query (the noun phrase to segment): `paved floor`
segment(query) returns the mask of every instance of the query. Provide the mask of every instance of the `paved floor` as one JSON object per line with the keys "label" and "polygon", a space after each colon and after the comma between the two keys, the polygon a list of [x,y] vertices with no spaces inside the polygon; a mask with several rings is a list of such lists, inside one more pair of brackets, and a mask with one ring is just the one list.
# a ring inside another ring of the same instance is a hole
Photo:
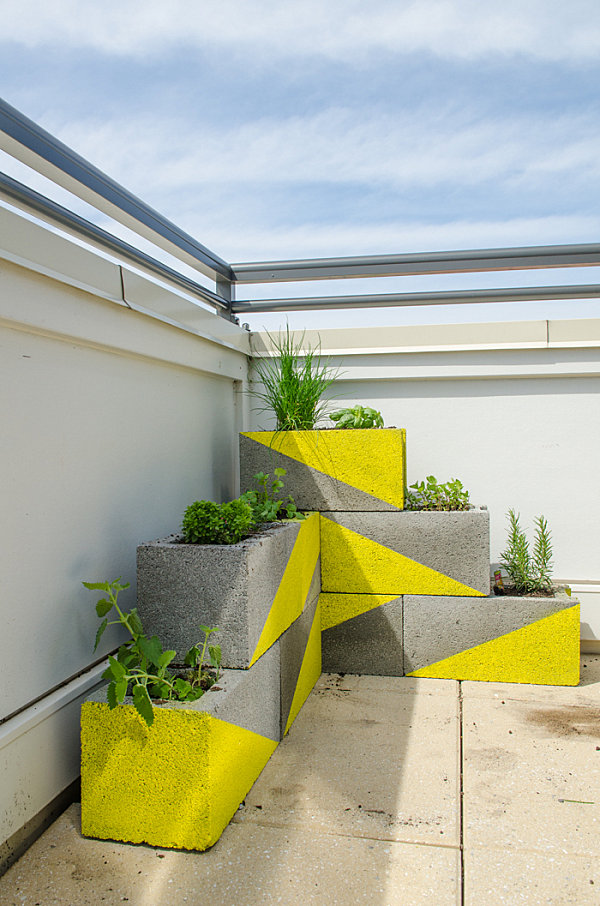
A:
{"label": "paved floor", "polygon": [[95,906],[128,903],[134,906],[174,906],[211,903],[232,906],[281,903],[384,906],[533,904],[600,904],[600,655],[582,658],[582,685],[576,689],[362,676],[322,676],[285,741],[281,744],[220,841],[208,853],[187,853],[81,839],[77,806],[72,806],[0,881],[0,906]]}

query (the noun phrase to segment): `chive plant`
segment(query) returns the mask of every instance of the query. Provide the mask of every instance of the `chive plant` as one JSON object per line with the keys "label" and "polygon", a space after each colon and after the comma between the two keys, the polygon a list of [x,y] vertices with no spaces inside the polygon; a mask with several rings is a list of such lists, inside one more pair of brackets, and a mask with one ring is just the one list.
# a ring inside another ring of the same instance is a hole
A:
{"label": "chive plant", "polygon": [[326,412],[327,402],[321,398],[340,373],[321,357],[320,347],[303,349],[305,333],[296,341],[287,324],[286,331],[277,338],[267,334],[276,352],[275,357],[255,359],[254,366],[256,375],[263,389],[255,388],[250,392],[265,405],[258,411],[272,410],[275,414],[277,431],[298,430],[311,430]]}

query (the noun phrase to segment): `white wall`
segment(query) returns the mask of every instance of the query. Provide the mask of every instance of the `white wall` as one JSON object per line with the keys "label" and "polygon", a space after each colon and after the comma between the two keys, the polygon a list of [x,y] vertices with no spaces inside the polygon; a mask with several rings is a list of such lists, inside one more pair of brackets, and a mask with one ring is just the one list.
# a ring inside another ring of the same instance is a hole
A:
{"label": "white wall", "polygon": [[[600,641],[600,509],[598,505],[598,452],[600,448],[600,321],[584,320],[397,328],[342,329],[321,331],[322,352],[342,371],[333,391],[339,406],[359,402],[382,410],[386,424],[407,428],[408,484],[433,473],[441,482],[457,476],[470,491],[472,502],[489,506],[491,521],[491,560],[497,561],[506,539],[506,513],[510,506],[520,511],[524,525],[531,529],[533,518],[541,513],[547,517],[554,541],[554,576],[571,584],[582,602],[582,639]],[[265,336],[253,337],[255,353],[265,352]],[[254,415],[255,427],[267,427],[266,418]],[[319,338],[310,332],[305,340],[313,346]]]}
{"label": "white wall", "polygon": [[[81,682],[68,682],[79,673],[99,679],[89,667],[117,645],[118,635],[108,632],[98,653],[91,650],[99,621],[94,612],[95,594],[83,589],[80,581],[124,577],[133,583],[123,600],[129,607],[134,605],[136,544],[178,530],[185,507],[196,498],[229,499],[237,492],[236,432],[242,428],[240,392],[247,378],[248,333],[176,292],[117,265],[5,209],[0,209],[0,406],[0,464],[3,480],[0,557],[2,631],[0,635],[0,721],[1,760],[18,772],[13,784],[0,784],[0,844],[78,776],[77,732]],[[47,768],[40,783],[40,750]],[[32,719],[39,711],[43,704],[44,720]]]}

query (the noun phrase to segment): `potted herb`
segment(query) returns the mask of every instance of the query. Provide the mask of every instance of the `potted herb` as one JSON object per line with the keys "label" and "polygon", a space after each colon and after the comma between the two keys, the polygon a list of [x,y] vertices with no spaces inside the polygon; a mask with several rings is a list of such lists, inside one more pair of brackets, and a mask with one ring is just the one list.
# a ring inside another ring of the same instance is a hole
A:
{"label": "potted herb", "polygon": [[381,430],[379,413],[364,406],[331,414],[338,423],[336,429],[318,427],[327,413],[327,402],[322,398],[339,374],[321,357],[320,348],[304,347],[304,334],[296,340],[288,328],[278,338],[270,337],[276,356],[256,359],[253,368],[260,384],[251,392],[275,418],[275,430],[246,432],[240,434],[241,487],[250,488],[255,474],[267,455],[270,469],[285,468],[289,487],[298,508],[310,510],[398,511],[404,507],[405,454],[405,431],[400,429]]}

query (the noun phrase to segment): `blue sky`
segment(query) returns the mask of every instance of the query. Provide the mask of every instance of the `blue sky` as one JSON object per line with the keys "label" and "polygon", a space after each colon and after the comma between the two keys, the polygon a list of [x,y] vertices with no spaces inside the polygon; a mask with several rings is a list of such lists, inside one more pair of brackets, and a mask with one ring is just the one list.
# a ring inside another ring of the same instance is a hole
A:
{"label": "blue sky", "polygon": [[[505,0],[485,3],[475,0],[249,2],[245,0],[188,0],[86,3],[81,0],[2,0],[0,55],[1,96],[231,262],[291,258],[600,241],[600,4],[595,0]],[[369,311],[363,323],[384,323],[600,315],[600,302],[437,307],[430,309]],[[555,272],[411,279],[379,282],[381,291],[597,281],[595,272]],[[339,324],[340,313],[290,316],[290,324]],[[46,192],[46,185],[2,156],[0,167]],[[279,324],[282,316],[256,316],[253,326]],[[273,295],[291,295],[289,286],[279,285]],[[357,286],[345,280],[340,289],[355,293]]]}

